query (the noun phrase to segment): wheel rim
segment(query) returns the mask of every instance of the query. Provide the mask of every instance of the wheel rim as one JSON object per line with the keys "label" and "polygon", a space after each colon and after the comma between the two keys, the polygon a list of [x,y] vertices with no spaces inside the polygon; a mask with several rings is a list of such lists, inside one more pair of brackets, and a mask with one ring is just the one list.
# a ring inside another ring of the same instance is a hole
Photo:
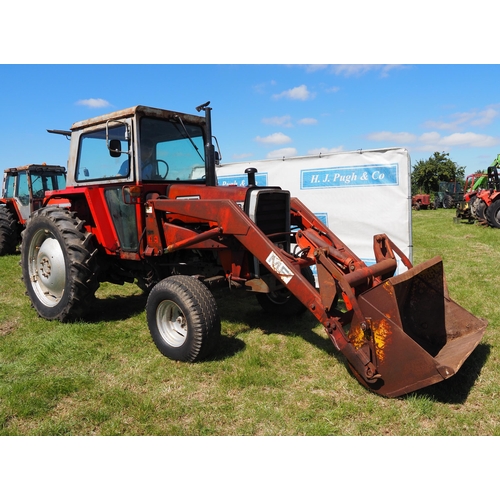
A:
{"label": "wheel rim", "polygon": [[58,304],[62,297],[65,289],[66,278],[65,261],[63,251],[60,244],[49,231],[43,230],[39,230],[31,241],[29,252],[29,271],[31,282],[31,286],[40,301],[47,306],[52,307]]}
{"label": "wheel rim", "polygon": [[181,309],[173,301],[165,300],[158,305],[156,313],[156,320],[159,332],[164,341],[173,347],[179,347],[183,345],[187,338],[188,329],[187,328],[187,320]]}

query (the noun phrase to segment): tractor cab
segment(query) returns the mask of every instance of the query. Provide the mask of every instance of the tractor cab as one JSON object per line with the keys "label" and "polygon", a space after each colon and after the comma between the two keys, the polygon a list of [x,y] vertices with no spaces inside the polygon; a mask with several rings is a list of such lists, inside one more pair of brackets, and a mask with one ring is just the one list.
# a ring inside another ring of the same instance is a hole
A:
{"label": "tractor cab", "polygon": [[16,252],[17,247],[21,240],[21,232],[31,214],[43,205],[46,194],[65,187],[65,169],[59,166],[40,164],[31,164],[25,166],[5,169],[0,200],[0,255],[12,254]]}
{"label": "tractor cab", "polygon": [[31,164],[21,167],[9,168],[4,171],[3,187],[2,192],[2,202],[11,207],[11,210],[16,212],[20,223],[24,224],[31,212],[41,207],[46,192],[65,188],[65,170],[63,167],[43,164]]}
{"label": "tractor cab", "polygon": [[[70,131],[48,131],[66,135],[70,138],[70,157],[68,165],[68,188],[66,195],[74,206],[78,197],[86,197],[85,206],[92,212],[85,216],[90,225],[95,221],[97,211],[109,214],[109,230],[103,232],[102,240],[106,240],[105,247],[111,253],[119,253],[125,258],[138,259],[141,239],[145,226],[144,202],[153,197],[167,197],[169,189],[176,184],[186,186],[216,186],[215,165],[219,157],[212,145],[209,102],[196,108],[205,111],[205,116],[193,115],[143,106],[137,106],[73,124]],[[94,230],[100,232],[101,221]]]}
{"label": "tractor cab", "polygon": [[138,106],[92,119],[75,123],[68,133],[71,137],[71,159],[74,163],[69,167],[68,186],[82,186],[131,183],[138,184],[158,183],[169,184],[178,182],[198,183],[215,185],[215,155],[211,147],[210,117],[210,109],[208,103],[199,109],[206,109],[206,117],[179,113],[142,106]]}

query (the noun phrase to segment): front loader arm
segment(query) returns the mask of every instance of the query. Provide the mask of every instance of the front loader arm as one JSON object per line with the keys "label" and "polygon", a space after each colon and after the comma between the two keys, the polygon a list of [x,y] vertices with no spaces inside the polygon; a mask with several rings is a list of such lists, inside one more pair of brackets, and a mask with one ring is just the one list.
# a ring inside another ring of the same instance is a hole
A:
{"label": "front loader arm", "polygon": [[[297,209],[300,204],[294,203],[294,216],[303,218],[302,229],[297,235],[297,244],[304,250],[302,256],[295,256],[278,248],[232,200],[179,200],[157,199],[148,202],[146,211],[151,222],[162,219],[157,213],[167,213],[170,219],[177,217],[187,217],[207,222],[210,229],[200,233],[193,232],[191,237],[183,238],[182,242],[171,241],[168,235],[152,235],[156,222],[147,223],[147,242],[165,240],[165,248],[147,249],[146,253],[165,253],[180,248],[188,248],[203,241],[205,249],[211,245],[215,248],[220,245],[217,239],[229,236],[236,238],[246,250],[254,256],[287,288],[301,301],[324,326],[336,348],[344,354],[355,369],[368,383],[374,382],[378,377],[369,341],[356,350],[343,328],[346,323],[350,323],[353,315],[357,318],[356,323],[361,329],[368,330],[369,319],[364,317],[357,303],[357,288],[364,290],[379,276],[392,274],[396,268],[396,262],[387,240],[383,240],[388,248],[387,256],[374,266],[368,267],[358,258],[327,228],[314,218],[313,214],[302,206],[299,213]],[[319,290],[311,286],[300,270],[302,266],[310,266],[316,264],[318,270]],[[333,305],[338,289],[341,293],[352,312],[345,314],[338,312]]]}
{"label": "front loader arm", "polygon": [[[374,236],[375,265],[367,266],[306,208],[296,199],[291,200],[291,221],[299,229],[295,234],[296,249],[293,255],[275,245],[234,201],[223,199],[197,200],[182,200],[156,199],[146,203],[147,255],[163,254],[183,248],[212,248],[221,252],[234,263],[244,250],[256,257],[278,281],[299,299],[324,326],[335,347],[344,354],[355,376],[362,385],[381,395],[395,397],[441,381],[453,376],[484,336],[486,322],[473,316],[449,298],[441,259],[437,257],[414,267],[385,234]],[[301,273],[301,267],[316,265],[320,290],[312,286]],[[180,234],[172,230],[175,220],[203,221],[195,230],[184,227]],[[409,270],[395,276],[397,254]],[[338,295],[343,297],[346,311],[337,310]],[[165,233],[160,232],[162,219]]]}

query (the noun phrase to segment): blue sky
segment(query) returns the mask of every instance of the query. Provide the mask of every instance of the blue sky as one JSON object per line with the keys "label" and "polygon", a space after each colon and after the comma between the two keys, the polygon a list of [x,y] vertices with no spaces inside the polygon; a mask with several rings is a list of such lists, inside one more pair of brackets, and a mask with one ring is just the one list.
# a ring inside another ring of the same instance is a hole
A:
{"label": "blue sky", "polygon": [[311,65],[241,64],[135,65],[1,64],[0,69],[1,92],[0,97],[0,169],[30,163],[66,164],[69,144],[65,138],[46,133],[49,128],[68,129],[74,122],[137,104],[195,113],[196,106],[210,99],[213,110],[213,132],[217,137],[225,163],[278,157],[398,146],[408,149],[413,163],[428,158],[436,151],[448,152],[452,160],[467,168],[467,173],[487,167],[500,151],[500,65],[405,64],[383,65]]}

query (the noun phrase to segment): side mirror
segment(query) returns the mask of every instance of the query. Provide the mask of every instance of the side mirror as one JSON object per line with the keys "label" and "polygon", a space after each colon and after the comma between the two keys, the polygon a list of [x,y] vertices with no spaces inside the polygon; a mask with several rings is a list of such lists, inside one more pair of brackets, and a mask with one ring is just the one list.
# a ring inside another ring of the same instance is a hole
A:
{"label": "side mirror", "polygon": [[121,149],[121,141],[117,139],[111,139],[109,143],[109,146],[110,156],[116,158],[118,157],[122,154]]}

